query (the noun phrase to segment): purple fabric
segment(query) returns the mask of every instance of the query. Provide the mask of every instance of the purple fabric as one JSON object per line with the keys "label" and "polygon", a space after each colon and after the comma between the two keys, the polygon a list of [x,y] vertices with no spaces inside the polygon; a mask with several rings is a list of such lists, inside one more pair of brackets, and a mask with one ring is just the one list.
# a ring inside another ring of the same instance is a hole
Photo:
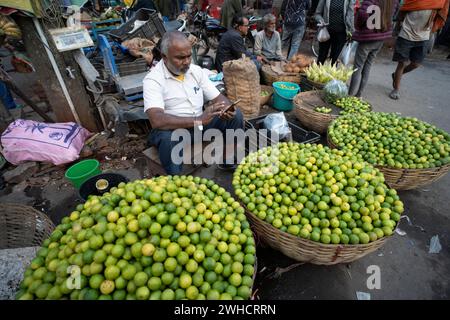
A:
{"label": "purple fabric", "polygon": [[[388,39],[392,37],[392,25],[391,29],[385,32],[375,29],[369,29],[367,26],[367,21],[369,17],[367,10],[371,5],[378,5],[380,1],[378,0],[364,0],[361,5],[356,15],[355,22],[355,31],[352,37],[355,41],[363,42],[368,41],[375,41]],[[394,0],[395,4],[393,8],[392,17],[396,11],[399,4],[399,0]]]}

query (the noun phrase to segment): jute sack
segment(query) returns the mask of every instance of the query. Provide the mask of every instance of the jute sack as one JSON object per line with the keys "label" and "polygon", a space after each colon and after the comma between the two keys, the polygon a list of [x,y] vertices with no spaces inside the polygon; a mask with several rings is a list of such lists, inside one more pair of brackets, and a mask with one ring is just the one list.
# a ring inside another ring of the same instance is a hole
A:
{"label": "jute sack", "polygon": [[255,64],[247,57],[240,58],[242,59],[228,61],[223,64],[224,81],[226,89],[227,97],[232,101],[241,100],[237,105],[243,114],[244,118],[247,119],[253,118],[258,116],[260,111],[260,94],[261,90],[260,85],[260,78]]}

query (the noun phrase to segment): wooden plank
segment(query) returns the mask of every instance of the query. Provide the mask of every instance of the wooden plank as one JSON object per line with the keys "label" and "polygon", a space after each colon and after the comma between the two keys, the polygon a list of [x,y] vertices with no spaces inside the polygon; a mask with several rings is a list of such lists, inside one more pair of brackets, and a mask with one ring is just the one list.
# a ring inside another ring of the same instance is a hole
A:
{"label": "wooden plank", "polygon": [[[47,55],[44,45],[38,35],[31,19],[26,17],[17,17],[16,21],[22,31],[24,44],[28,55],[32,60],[40,81],[49,100],[49,103],[55,115],[58,122],[76,122],[67,100],[58,81]],[[90,99],[86,91],[81,73],[71,52],[60,53],[56,49],[50,36],[47,36],[50,50],[54,56],[80,120],[82,126],[92,132],[98,132],[99,130],[94,112],[95,109],[90,106]],[[70,78],[66,70],[68,66],[76,79]]]}

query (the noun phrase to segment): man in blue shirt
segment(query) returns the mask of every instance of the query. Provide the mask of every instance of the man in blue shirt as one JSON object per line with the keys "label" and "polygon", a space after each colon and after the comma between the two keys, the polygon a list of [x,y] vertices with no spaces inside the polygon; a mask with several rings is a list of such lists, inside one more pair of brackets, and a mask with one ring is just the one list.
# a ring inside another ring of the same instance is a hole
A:
{"label": "man in blue shirt", "polygon": [[281,16],[284,22],[283,25],[282,42],[284,48],[288,47],[288,54],[287,59],[289,60],[297,53],[301,43],[305,30],[305,26],[306,14],[311,6],[311,0],[283,0],[281,11]]}

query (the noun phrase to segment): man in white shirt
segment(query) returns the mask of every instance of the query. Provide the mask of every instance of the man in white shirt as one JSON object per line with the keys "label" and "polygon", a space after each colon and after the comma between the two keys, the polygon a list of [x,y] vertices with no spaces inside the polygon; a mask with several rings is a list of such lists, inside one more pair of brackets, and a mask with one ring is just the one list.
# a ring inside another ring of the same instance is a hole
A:
{"label": "man in white shirt", "polygon": [[[144,79],[143,83],[144,101],[144,110],[148,115],[152,128],[149,138],[150,144],[156,146],[159,152],[161,163],[168,174],[179,174],[182,170],[182,165],[175,164],[172,158],[172,149],[180,142],[171,140],[173,131],[180,128],[189,129],[192,134],[195,127],[206,130],[212,128],[219,129],[225,137],[225,129],[243,129],[243,117],[239,110],[230,109],[226,112],[222,113],[225,108],[231,104],[229,100],[219,92],[199,66],[191,65],[191,44],[183,33],[175,31],[165,33],[161,42],[161,51],[163,58]],[[223,168],[233,168],[232,159],[225,159]],[[210,106],[203,111],[204,102],[211,102]]]}
{"label": "man in white shirt", "polygon": [[[425,58],[426,44],[430,38],[433,21],[433,10],[420,10],[407,12],[400,11],[399,20],[402,21],[401,28],[396,43],[393,58],[398,64],[396,71],[392,74],[393,84],[393,89],[389,96],[392,99],[396,100],[400,98],[400,83],[403,75],[412,71],[419,67]],[[406,63],[410,61],[408,65]]]}

